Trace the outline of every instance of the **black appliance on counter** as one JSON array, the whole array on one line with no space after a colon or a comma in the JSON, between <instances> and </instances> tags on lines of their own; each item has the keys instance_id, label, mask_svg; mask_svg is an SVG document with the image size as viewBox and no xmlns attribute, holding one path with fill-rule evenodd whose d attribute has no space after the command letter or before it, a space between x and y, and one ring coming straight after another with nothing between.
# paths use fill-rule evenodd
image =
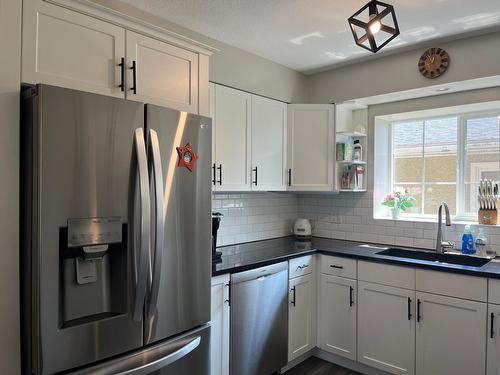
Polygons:
<instances>
[{"instance_id":1,"label":"black appliance on counter","mask_svg":"<svg viewBox=\"0 0 500 375\"><path fill-rule=\"evenodd\" d=\"M212 215L212 263L218 263L222 262L221 255L222 257L222 252L216 250L217 246L217 233L220 226L220 224L221 220L224 215L221 213L217 212L213 212Z\"/></svg>"}]
</instances>

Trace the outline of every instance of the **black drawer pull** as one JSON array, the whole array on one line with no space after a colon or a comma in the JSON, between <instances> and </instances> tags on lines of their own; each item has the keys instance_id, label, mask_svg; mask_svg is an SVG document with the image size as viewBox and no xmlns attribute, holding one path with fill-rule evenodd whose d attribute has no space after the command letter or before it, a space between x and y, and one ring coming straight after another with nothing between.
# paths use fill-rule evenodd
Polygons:
<instances>
[{"instance_id":1,"label":"black drawer pull","mask_svg":"<svg viewBox=\"0 0 500 375\"><path fill-rule=\"evenodd\" d=\"M302 264L304 265L299 265L297 268L301 270L309 267L309 265L307 264Z\"/></svg>"},{"instance_id":2,"label":"black drawer pull","mask_svg":"<svg viewBox=\"0 0 500 375\"><path fill-rule=\"evenodd\" d=\"M296 287L294 287L296 286L292 287L293 299L291 302L292 305L295 306L296 306Z\"/></svg>"},{"instance_id":3,"label":"black drawer pull","mask_svg":"<svg viewBox=\"0 0 500 375\"><path fill-rule=\"evenodd\" d=\"M219 183L219 185L222 185L222 164L218 164L220 165L217 168L218 171L219 169L219 180L216 182Z\"/></svg>"},{"instance_id":4,"label":"black drawer pull","mask_svg":"<svg viewBox=\"0 0 500 375\"><path fill-rule=\"evenodd\" d=\"M291 186L292 184L291 177L292 179L292 169L288 169L288 186Z\"/></svg>"},{"instance_id":5,"label":"black drawer pull","mask_svg":"<svg viewBox=\"0 0 500 375\"><path fill-rule=\"evenodd\" d=\"M253 181L253 183L256 187L258 184L258 167L256 166L253 170L254 173L255 171L255 181Z\"/></svg>"},{"instance_id":6,"label":"black drawer pull","mask_svg":"<svg viewBox=\"0 0 500 375\"><path fill-rule=\"evenodd\" d=\"M490 338L494 339L494 313L492 312L490 316L491 317L490 322Z\"/></svg>"},{"instance_id":7,"label":"black drawer pull","mask_svg":"<svg viewBox=\"0 0 500 375\"><path fill-rule=\"evenodd\" d=\"M216 185L216 164L214 163L212 167L213 173L212 184L215 185Z\"/></svg>"},{"instance_id":8,"label":"black drawer pull","mask_svg":"<svg viewBox=\"0 0 500 375\"><path fill-rule=\"evenodd\" d=\"M330 265L331 268L339 269L343 269L343 266L341 265Z\"/></svg>"},{"instance_id":9,"label":"black drawer pull","mask_svg":"<svg viewBox=\"0 0 500 375\"><path fill-rule=\"evenodd\" d=\"M354 303L354 288L351 286L349 286L350 290L350 298L349 305L352 307Z\"/></svg>"},{"instance_id":10,"label":"black drawer pull","mask_svg":"<svg viewBox=\"0 0 500 375\"><path fill-rule=\"evenodd\" d=\"M412 298L408 297L408 320L411 320L412 316L411 311L411 299Z\"/></svg>"},{"instance_id":11,"label":"black drawer pull","mask_svg":"<svg viewBox=\"0 0 500 375\"><path fill-rule=\"evenodd\" d=\"M420 299L417 299L417 322L420 322L421 318L420 309L421 302Z\"/></svg>"}]
</instances>

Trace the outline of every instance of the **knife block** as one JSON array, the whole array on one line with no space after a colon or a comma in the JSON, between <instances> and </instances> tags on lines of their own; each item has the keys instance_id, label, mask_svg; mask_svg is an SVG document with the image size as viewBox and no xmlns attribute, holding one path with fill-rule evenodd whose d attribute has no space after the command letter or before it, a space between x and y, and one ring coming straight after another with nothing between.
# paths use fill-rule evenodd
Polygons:
<instances>
[{"instance_id":1,"label":"knife block","mask_svg":"<svg viewBox=\"0 0 500 375\"><path fill-rule=\"evenodd\" d=\"M497 225L498 223L498 211L496 210L479 210L478 213L478 222L479 224L488 225Z\"/></svg>"}]
</instances>

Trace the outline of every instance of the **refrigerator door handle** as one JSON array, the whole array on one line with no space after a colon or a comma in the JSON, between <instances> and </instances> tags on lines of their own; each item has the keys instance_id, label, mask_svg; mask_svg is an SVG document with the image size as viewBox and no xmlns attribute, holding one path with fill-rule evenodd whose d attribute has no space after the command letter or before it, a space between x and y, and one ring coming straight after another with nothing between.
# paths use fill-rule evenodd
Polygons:
<instances>
[{"instance_id":1,"label":"refrigerator door handle","mask_svg":"<svg viewBox=\"0 0 500 375\"><path fill-rule=\"evenodd\" d=\"M149 184L147 158L146 151L144 133L142 128L137 128L134 135L134 139L137 162L137 175L139 187L140 215L139 219L140 223L140 240L136 242L135 238L137 234L135 226L133 236L134 245L135 269L136 285L135 298L133 312L133 319L136 321L141 321L143 317L143 310L146 293L146 286L148 267L148 254L150 250L150 205ZM139 245L139 254L137 254L137 245ZM134 221L136 218L132 218Z\"/></svg>"},{"instance_id":2,"label":"refrigerator door handle","mask_svg":"<svg viewBox=\"0 0 500 375\"><path fill-rule=\"evenodd\" d=\"M155 229L153 235L153 254L149 253L149 294L147 298L147 308L146 313L147 319L151 318L154 314L156 310L160 285L163 247L164 247L164 221L163 180L161 156L157 132L153 130L149 130L148 136L149 168L149 172L150 182L155 195L152 198L154 202L154 215Z\"/></svg>"},{"instance_id":3,"label":"refrigerator door handle","mask_svg":"<svg viewBox=\"0 0 500 375\"><path fill-rule=\"evenodd\" d=\"M184 357L198 347L201 341L201 336L198 336L181 348L165 356L154 361L136 368L120 372L115 375L145 375L161 369L171 364Z\"/></svg>"}]
</instances>

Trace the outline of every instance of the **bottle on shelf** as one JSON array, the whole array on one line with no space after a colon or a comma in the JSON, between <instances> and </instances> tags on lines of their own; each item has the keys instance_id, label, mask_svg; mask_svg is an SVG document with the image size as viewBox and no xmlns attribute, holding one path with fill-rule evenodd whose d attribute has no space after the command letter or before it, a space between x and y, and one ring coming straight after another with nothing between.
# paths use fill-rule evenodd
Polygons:
<instances>
[{"instance_id":1,"label":"bottle on shelf","mask_svg":"<svg viewBox=\"0 0 500 375\"><path fill-rule=\"evenodd\" d=\"M352 159L356 161L361 161L362 159L362 145L361 145L359 140L354 140L353 153Z\"/></svg>"}]
</instances>

